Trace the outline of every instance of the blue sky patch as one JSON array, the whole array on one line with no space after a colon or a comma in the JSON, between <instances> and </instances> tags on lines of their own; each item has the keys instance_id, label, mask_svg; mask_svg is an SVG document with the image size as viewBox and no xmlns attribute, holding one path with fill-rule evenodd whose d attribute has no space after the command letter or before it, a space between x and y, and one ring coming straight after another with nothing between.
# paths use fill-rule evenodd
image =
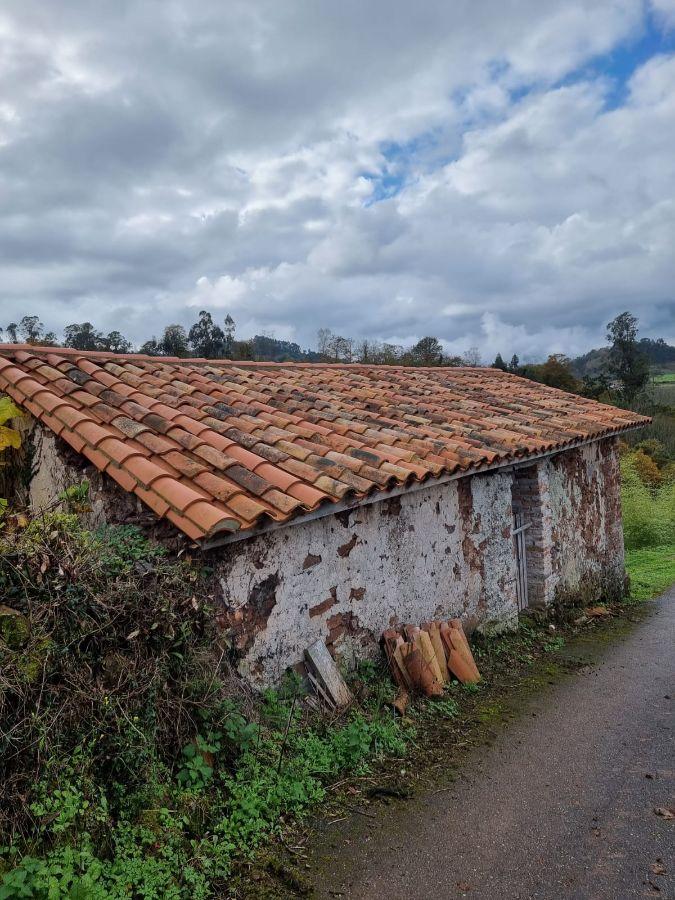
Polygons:
<instances>
[{"instance_id":1,"label":"blue sky patch","mask_svg":"<svg viewBox=\"0 0 675 900\"><path fill-rule=\"evenodd\" d=\"M675 32L661 30L652 15L647 15L644 20L642 30L632 38L619 44L609 53L597 58L566 78L563 83L570 84L576 81L600 77L607 79L611 86L605 98L605 109L610 110L619 108L626 102L628 94L628 82L635 71L655 56L675 52Z\"/></svg>"}]
</instances>

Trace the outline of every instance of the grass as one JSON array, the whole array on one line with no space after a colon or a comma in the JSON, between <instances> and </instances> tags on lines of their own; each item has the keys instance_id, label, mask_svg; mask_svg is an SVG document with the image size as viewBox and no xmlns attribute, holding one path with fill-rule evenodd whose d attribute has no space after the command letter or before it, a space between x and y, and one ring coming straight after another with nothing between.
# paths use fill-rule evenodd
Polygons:
<instances>
[{"instance_id":1,"label":"grass","mask_svg":"<svg viewBox=\"0 0 675 900\"><path fill-rule=\"evenodd\" d=\"M666 407L671 409L675 408L675 379L656 382L653 387L654 401L661 406Z\"/></svg>"},{"instance_id":2,"label":"grass","mask_svg":"<svg viewBox=\"0 0 675 900\"><path fill-rule=\"evenodd\" d=\"M675 383L675 372L666 373L653 376L653 382L658 384L661 383Z\"/></svg>"},{"instance_id":3,"label":"grass","mask_svg":"<svg viewBox=\"0 0 675 900\"><path fill-rule=\"evenodd\" d=\"M631 578L631 598L637 601L649 600L662 592L675 582L675 545L630 550L626 550L626 568Z\"/></svg>"},{"instance_id":4,"label":"grass","mask_svg":"<svg viewBox=\"0 0 675 900\"><path fill-rule=\"evenodd\" d=\"M624 537L627 550L668 547L675 545L675 482L669 480L658 487L651 487L642 480L637 462L640 454L625 454L621 461L622 483L622 502Z\"/></svg>"}]
</instances>

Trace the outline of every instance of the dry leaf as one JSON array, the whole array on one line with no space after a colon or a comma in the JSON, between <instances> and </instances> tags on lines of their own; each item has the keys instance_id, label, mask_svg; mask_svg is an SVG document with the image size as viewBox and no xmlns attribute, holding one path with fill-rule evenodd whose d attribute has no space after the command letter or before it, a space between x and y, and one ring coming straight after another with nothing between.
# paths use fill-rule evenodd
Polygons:
<instances>
[{"instance_id":1,"label":"dry leaf","mask_svg":"<svg viewBox=\"0 0 675 900\"><path fill-rule=\"evenodd\" d=\"M610 611L604 606L596 606L594 607L586 608L584 612L585 612L586 616L593 618L598 618L607 616L611 615Z\"/></svg>"}]
</instances>

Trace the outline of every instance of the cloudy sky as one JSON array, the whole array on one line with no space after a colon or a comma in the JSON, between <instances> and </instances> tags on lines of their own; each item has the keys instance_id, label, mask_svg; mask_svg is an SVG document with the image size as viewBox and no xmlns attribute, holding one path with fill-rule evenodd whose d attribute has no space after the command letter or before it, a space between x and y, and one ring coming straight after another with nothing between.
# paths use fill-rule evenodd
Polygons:
<instances>
[{"instance_id":1,"label":"cloudy sky","mask_svg":"<svg viewBox=\"0 0 675 900\"><path fill-rule=\"evenodd\" d=\"M172 321L190 325L201 308L235 317L239 337L263 332L313 346L317 328L403 343L434 333L455 353L477 345L488 359L498 351L531 359L556 350L574 354L604 342L604 323L627 307L639 316L643 334L675 339L675 0L282 0L121 0L107 4L70 0L5 0L0 7L0 325L36 312L49 329L88 319L106 331L117 328L139 343Z\"/></svg>"}]
</instances>

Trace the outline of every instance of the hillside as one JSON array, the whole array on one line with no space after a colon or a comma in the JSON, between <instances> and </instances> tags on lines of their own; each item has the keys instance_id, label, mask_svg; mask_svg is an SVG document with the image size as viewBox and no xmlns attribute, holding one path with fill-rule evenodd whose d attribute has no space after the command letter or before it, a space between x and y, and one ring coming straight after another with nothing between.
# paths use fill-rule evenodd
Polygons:
<instances>
[{"instance_id":1,"label":"hillside","mask_svg":"<svg viewBox=\"0 0 675 900\"><path fill-rule=\"evenodd\" d=\"M662 338L657 339L643 338L639 341L639 346L649 361L650 366L655 372L675 369L675 346L666 343ZM572 367L575 374L579 377L598 375L606 363L610 348L604 347L594 349L583 355L572 359Z\"/></svg>"}]
</instances>

